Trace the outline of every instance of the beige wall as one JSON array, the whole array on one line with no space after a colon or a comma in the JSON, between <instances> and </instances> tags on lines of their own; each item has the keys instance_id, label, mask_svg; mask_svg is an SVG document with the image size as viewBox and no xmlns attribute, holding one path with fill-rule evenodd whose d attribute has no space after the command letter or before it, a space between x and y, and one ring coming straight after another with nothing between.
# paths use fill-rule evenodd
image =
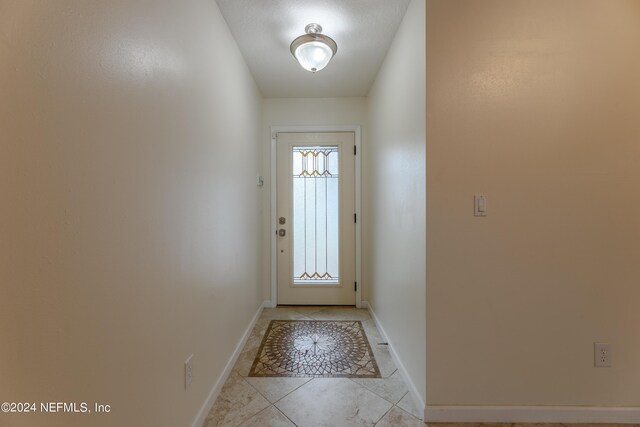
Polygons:
<instances>
[{"instance_id":1,"label":"beige wall","mask_svg":"<svg viewBox=\"0 0 640 427\"><path fill-rule=\"evenodd\" d=\"M427 211L428 261L427 270L428 404L640 406L640 311L637 306L640 300L640 191L640 1L556 0L427 0ZM612 369L593 368L593 341L611 342L614 353ZM489 217L475 218L472 214L474 192L488 195Z\"/></svg>"},{"instance_id":2,"label":"beige wall","mask_svg":"<svg viewBox=\"0 0 640 427\"><path fill-rule=\"evenodd\" d=\"M364 250L365 282L369 290L368 300L387 334L391 344L415 387L416 400L425 400L425 112L425 0L412 0L368 97L368 135L367 158L363 180L369 189L364 198L364 235L369 237Z\"/></svg>"},{"instance_id":3,"label":"beige wall","mask_svg":"<svg viewBox=\"0 0 640 427\"><path fill-rule=\"evenodd\" d=\"M8 0L0 4L0 394L2 401L41 402L103 402L113 407L110 415L0 415L2 426L190 426L262 300L259 265L260 193L254 182L259 166L261 97L214 1L200 0L141 1L117 0L105 2ZM183 361L193 352L196 378L188 392L183 389Z\"/></svg>"},{"instance_id":4,"label":"beige wall","mask_svg":"<svg viewBox=\"0 0 640 427\"><path fill-rule=\"evenodd\" d=\"M358 125L362 126L361 131L362 144L365 145L366 99L357 98L269 98L263 100L262 131L262 164L265 181L263 195L264 214L263 219L263 272L263 291L265 300L271 300L270 255L271 222L270 213L271 194L270 189L270 157L271 143L270 130L271 126L339 126ZM363 289L363 299L366 299L366 285ZM362 189L365 190L366 183Z\"/></svg>"}]
</instances>

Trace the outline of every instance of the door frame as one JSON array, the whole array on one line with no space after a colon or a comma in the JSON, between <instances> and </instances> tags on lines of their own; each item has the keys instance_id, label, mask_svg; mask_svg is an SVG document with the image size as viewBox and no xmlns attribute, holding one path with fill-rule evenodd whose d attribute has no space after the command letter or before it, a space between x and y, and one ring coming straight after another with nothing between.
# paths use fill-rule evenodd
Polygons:
<instances>
[{"instance_id":1,"label":"door frame","mask_svg":"<svg viewBox=\"0 0 640 427\"><path fill-rule=\"evenodd\" d=\"M341 126L270 126L270 182L270 226L271 296L270 307L277 307L277 292L277 241L276 237L277 227L277 145L277 132L290 133L294 132L315 133L338 132L354 132L356 150L355 163L355 207L357 219L356 224L356 276L355 280L357 284L355 303L357 308L362 308L362 294L361 253L362 218L361 211L361 160L362 156L361 141L361 125L345 125Z\"/></svg>"}]
</instances>

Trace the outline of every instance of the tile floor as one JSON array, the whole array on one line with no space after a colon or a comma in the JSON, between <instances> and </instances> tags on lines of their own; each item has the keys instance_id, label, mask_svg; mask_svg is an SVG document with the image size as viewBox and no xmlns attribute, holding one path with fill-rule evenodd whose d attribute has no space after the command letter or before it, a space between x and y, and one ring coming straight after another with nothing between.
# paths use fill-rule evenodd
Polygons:
<instances>
[{"instance_id":1,"label":"tile floor","mask_svg":"<svg viewBox=\"0 0 640 427\"><path fill-rule=\"evenodd\" d=\"M396 368L389 353L388 346L379 344L383 341L368 311L363 309L332 307L264 309L231 374L206 419L202 427L235 426L287 427L340 426L364 426L425 427L419 418L421 413L415 406L404 382ZM267 377L247 377L269 322L273 319L306 320L361 320L382 376L374 379Z\"/></svg>"},{"instance_id":2,"label":"tile floor","mask_svg":"<svg viewBox=\"0 0 640 427\"><path fill-rule=\"evenodd\" d=\"M205 421L203 427L231 426L278 427L336 426L421 427L640 427L640 424L529 424L433 423L425 424L420 421L420 412L413 403L406 386L391 358L387 346L378 344L383 341L367 310L333 307L296 308L265 309L247 342L232 372ZM284 377L280 378L260 377L247 377L269 323L273 319L308 320L361 320L380 370L382 378L377 379L315 378Z\"/></svg>"},{"instance_id":3,"label":"tile floor","mask_svg":"<svg viewBox=\"0 0 640 427\"><path fill-rule=\"evenodd\" d=\"M357 320L271 320L260 349L248 377L275 377L380 378L380 373L362 323ZM293 346L291 341L292 337L296 337Z\"/></svg>"}]
</instances>

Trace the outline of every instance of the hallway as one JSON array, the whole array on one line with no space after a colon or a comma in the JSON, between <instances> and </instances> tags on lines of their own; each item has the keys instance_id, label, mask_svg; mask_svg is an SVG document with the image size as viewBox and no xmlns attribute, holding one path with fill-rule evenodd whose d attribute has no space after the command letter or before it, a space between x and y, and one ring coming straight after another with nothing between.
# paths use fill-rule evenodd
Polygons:
<instances>
[{"instance_id":1,"label":"hallway","mask_svg":"<svg viewBox=\"0 0 640 427\"><path fill-rule=\"evenodd\" d=\"M218 425L419 425L423 422L490 422L502 427L530 423L640 423L640 119L640 0L0 0L0 405L1 427L212 427ZM278 307L284 304L353 304L358 308ZM306 331L292 347L274 344L292 331ZM348 358L334 331L357 342ZM290 364L292 348L300 351L300 365Z\"/></svg>"},{"instance_id":2,"label":"hallway","mask_svg":"<svg viewBox=\"0 0 640 427\"><path fill-rule=\"evenodd\" d=\"M308 427L325 425L340 426L370 425L396 427L413 427L422 426L420 411L416 407L383 339L367 310L344 307L291 307L285 308L265 309L256 324L229 377L202 427L261 426L286 427ZM381 379L288 377L250 377L250 370L270 321L275 319L294 320L318 320L322 321L337 320L356 320L362 323L379 367Z\"/></svg>"},{"instance_id":3,"label":"hallway","mask_svg":"<svg viewBox=\"0 0 640 427\"><path fill-rule=\"evenodd\" d=\"M388 345L407 370L407 388L420 409L412 412L422 418L426 390L425 334L425 0L312 1L308 0L109 0L1 0L0 9L0 319L0 397L10 402L57 402L63 408L110 407L111 412L1 413L0 425L62 427L201 427L227 378L238 381L224 392L259 390L261 379L248 380L228 364L239 355L254 318L282 303L274 285L277 274L271 237L279 219L274 213L276 168L273 158L274 128L281 132L352 132L356 142L337 150L322 148L327 165L335 165L336 153L356 160L348 174L340 170L324 188L324 201L344 192L334 179L361 182L337 209L325 209L325 237L316 244L350 254L348 261L325 255L321 272L314 252L314 270L296 272L294 281L311 279L306 289L341 289L340 300L313 301L309 304L354 304L373 308L388 335ZM312 22L334 39L338 49L326 68L310 72L299 63L290 48ZM408 408L406 394L381 397L353 379L339 378L339 385L379 404L367 418L378 422L393 406L398 412ZM316 378L276 399L268 394L250 405L270 410L325 382ZM398 378L379 349L383 374ZM282 215L290 226L296 223L296 215ZM342 230L352 227L348 238L329 230ZM340 225L334 228L334 213L340 211Z\"/></svg>"}]
</instances>

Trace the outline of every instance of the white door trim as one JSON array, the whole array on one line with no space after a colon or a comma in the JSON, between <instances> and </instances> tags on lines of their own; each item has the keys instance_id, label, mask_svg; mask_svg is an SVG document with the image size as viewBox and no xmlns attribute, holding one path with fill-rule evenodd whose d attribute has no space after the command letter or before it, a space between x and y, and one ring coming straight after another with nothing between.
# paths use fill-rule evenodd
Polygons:
<instances>
[{"instance_id":1,"label":"white door trim","mask_svg":"<svg viewBox=\"0 0 640 427\"><path fill-rule=\"evenodd\" d=\"M276 196L277 192L276 145L276 136L278 132L354 132L357 154L355 158L355 208L357 217L356 228L356 280L357 284L356 297L356 307L361 308L362 304L361 246L362 221L361 208L361 127L357 125L349 125L345 126L270 126L270 138L271 142L270 153L271 182L270 189L271 193L270 210L270 242L271 264L271 307L277 306L277 244L276 233L277 201Z\"/></svg>"}]
</instances>

